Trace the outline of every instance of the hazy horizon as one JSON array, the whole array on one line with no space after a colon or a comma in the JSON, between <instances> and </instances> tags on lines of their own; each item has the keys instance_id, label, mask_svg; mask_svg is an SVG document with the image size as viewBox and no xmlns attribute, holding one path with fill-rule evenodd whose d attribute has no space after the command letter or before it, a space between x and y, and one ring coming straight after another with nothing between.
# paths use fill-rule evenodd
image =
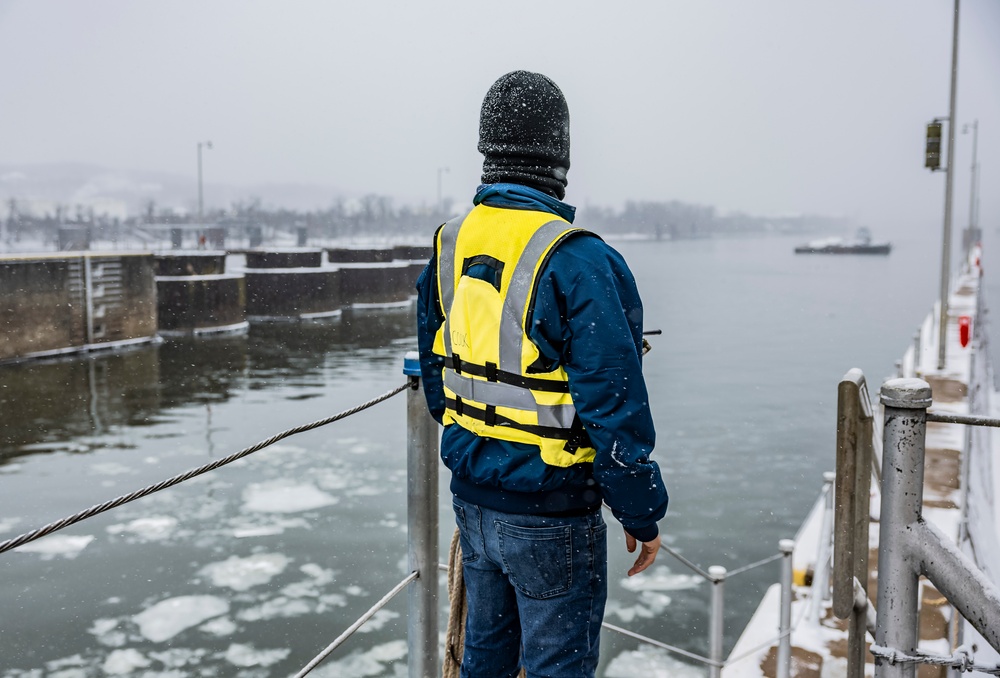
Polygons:
<instances>
[{"instance_id":1,"label":"hazy horizon","mask_svg":"<svg viewBox=\"0 0 1000 678\"><path fill-rule=\"evenodd\" d=\"M310 185L349 195L382 194L410 204L435 203L439 175L443 197L465 203L479 181L481 157L476 150L479 107L486 89L501 73L520 68L546 73L564 89L571 111L572 155L567 202L618 206L627 200L676 200L759 215L814 214L850 217L880 233L939 233L944 209L944 175L923 169L923 126L934 117L947 115L953 7L949 0L895 0L809 5L789 0L739 4L721 2L641 2L615 6L594 2L511 3L480 5L451 2L343 4L307 0L285 3L243 2L134 4L116 0L31 2L0 0L0 77L4 83L4 104L0 108L0 166L74 162L188 177L194 199L197 141L214 142L203 154L207 207L222 207L211 186ZM957 127L978 118L982 227L991 228L1000 209L1000 191L991 191L1000 154L1000 2L968 0L961 7ZM959 227L968 221L972 135L958 133L953 219Z\"/></svg>"}]
</instances>

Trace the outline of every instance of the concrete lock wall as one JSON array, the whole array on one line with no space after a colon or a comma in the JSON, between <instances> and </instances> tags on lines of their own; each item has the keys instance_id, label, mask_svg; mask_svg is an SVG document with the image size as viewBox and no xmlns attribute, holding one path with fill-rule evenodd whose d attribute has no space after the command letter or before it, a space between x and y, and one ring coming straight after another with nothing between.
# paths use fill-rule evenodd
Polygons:
<instances>
[{"instance_id":1,"label":"concrete lock wall","mask_svg":"<svg viewBox=\"0 0 1000 678\"><path fill-rule=\"evenodd\" d=\"M322 266L323 249L289 249L287 250L263 251L249 251L245 253L247 269L276 269L299 268L314 268Z\"/></svg>"},{"instance_id":2,"label":"concrete lock wall","mask_svg":"<svg viewBox=\"0 0 1000 678\"><path fill-rule=\"evenodd\" d=\"M160 276L156 278L158 301L158 328L164 332L181 332L233 326L245 322L246 295L246 278L241 274L220 274L216 275L175 276L166 277Z\"/></svg>"},{"instance_id":3,"label":"concrete lock wall","mask_svg":"<svg viewBox=\"0 0 1000 678\"><path fill-rule=\"evenodd\" d=\"M410 266L406 261L387 264L344 264L340 266L342 299L344 306L372 304L393 304L405 302L413 293L416 277L411 278Z\"/></svg>"},{"instance_id":4,"label":"concrete lock wall","mask_svg":"<svg viewBox=\"0 0 1000 678\"><path fill-rule=\"evenodd\" d=\"M434 249L430 246L404 245L398 245L393 248L394 259L401 260L407 260L411 261L420 260L426 263L431 257Z\"/></svg>"},{"instance_id":5,"label":"concrete lock wall","mask_svg":"<svg viewBox=\"0 0 1000 678\"><path fill-rule=\"evenodd\" d=\"M171 276L210 275L221 274L225 272L225 262L227 254L225 251L173 251L169 253L158 253L154 255L154 268L156 276Z\"/></svg>"},{"instance_id":6,"label":"concrete lock wall","mask_svg":"<svg viewBox=\"0 0 1000 678\"><path fill-rule=\"evenodd\" d=\"M332 248L326 250L328 263L377 263L381 262L386 263L393 261L394 257L394 250L390 248L383 249L369 248Z\"/></svg>"},{"instance_id":7,"label":"concrete lock wall","mask_svg":"<svg viewBox=\"0 0 1000 678\"><path fill-rule=\"evenodd\" d=\"M304 315L334 314L342 308L340 285L340 270L333 268L299 268L295 269L249 269L245 270L247 295L246 313L249 318L298 318Z\"/></svg>"},{"instance_id":8,"label":"concrete lock wall","mask_svg":"<svg viewBox=\"0 0 1000 678\"><path fill-rule=\"evenodd\" d=\"M0 259L0 361L92 348L104 344L150 339L157 333L156 294L151 255L88 255L68 257L58 255Z\"/></svg>"},{"instance_id":9,"label":"concrete lock wall","mask_svg":"<svg viewBox=\"0 0 1000 678\"><path fill-rule=\"evenodd\" d=\"M233 331L241 324L245 330L246 314L246 282L243 273L227 274L225 270L227 253L223 251L171 251L157 254L155 263L157 272L158 322L160 331L167 335L194 333L206 331Z\"/></svg>"}]
</instances>

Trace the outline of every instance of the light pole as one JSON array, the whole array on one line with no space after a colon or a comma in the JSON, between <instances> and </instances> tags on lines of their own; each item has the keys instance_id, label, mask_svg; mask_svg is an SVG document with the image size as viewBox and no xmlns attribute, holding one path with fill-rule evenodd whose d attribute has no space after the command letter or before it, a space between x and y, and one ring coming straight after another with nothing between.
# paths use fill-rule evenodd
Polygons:
<instances>
[{"instance_id":1,"label":"light pole","mask_svg":"<svg viewBox=\"0 0 1000 678\"><path fill-rule=\"evenodd\" d=\"M437 200L436 207L438 212L442 212L442 172L449 172L449 167L441 167L437 169Z\"/></svg>"},{"instance_id":2,"label":"light pole","mask_svg":"<svg viewBox=\"0 0 1000 678\"><path fill-rule=\"evenodd\" d=\"M203 217L203 193L202 170L202 148L203 146L210 150L213 148L211 141L197 142L198 193L198 211L199 227L203 227L204 222Z\"/></svg>"},{"instance_id":3,"label":"light pole","mask_svg":"<svg viewBox=\"0 0 1000 678\"><path fill-rule=\"evenodd\" d=\"M966 123L963 127L963 134L968 133L970 127L972 128L973 136L973 148L971 170L971 180L969 221L966 233L965 242L966 255L967 255L974 239L978 239L977 228L976 202L978 177L977 153L978 137L978 118L970 125Z\"/></svg>"},{"instance_id":4,"label":"light pole","mask_svg":"<svg viewBox=\"0 0 1000 678\"><path fill-rule=\"evenodd\" d=\"M945 366L947 321L948 317L951 243L952 200L954 149L956 108L958 41L960 0L955 0L954 7L952 56L948 132L949 139L947 155L945 209L944 219L940 292L940 306L938 334L938 351L937 370L943 370Z\"/></svg>"}]
</instances>

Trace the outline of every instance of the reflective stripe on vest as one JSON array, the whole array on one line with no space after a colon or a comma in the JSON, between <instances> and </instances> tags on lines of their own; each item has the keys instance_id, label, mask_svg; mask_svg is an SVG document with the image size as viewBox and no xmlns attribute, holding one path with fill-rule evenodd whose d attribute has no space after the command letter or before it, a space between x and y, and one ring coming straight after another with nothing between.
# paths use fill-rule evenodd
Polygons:
<instances>
[{"instance_id":1,"label":"reflective stripe on vest","mask_svg":"<svg viewBox=\"0 0 1000 678\"><path fill-rule=\"evenodd\" d=\"M594 453L571 400L565 371L558 367L543 375L525 373L522 364L526 337L523 322L534 292L536 274L540 272L544 257L569 234L581 231L558 219L543 223L532 232L514 231L512 239L517 260L506 284L501 296L495 348L497 363L486 362L481 356L463 356L455 352L453 333L453 308L457 288L462 279L457 268L482 257L502 266L495 270L499 280L505 264L491 256L502 252L482 252L463 244L464 262L458 262L459 235L463 223L470 217L482 219L483 207L465 216L451 220L440 229L438 236L438 290L444 316L440 340L446 362L443 377L446 393L446 422L454 421L480 435L507 440L537 444L546 463L560 467L593 460ZM516 242L524 238L528 238L518 255ZM537 220L540 215L530 211L525 218ZM466 327L459 327L458 342L462 340ZM497 408L506 408L507 412L497 412Z\"/></svg>"}]
</instances>

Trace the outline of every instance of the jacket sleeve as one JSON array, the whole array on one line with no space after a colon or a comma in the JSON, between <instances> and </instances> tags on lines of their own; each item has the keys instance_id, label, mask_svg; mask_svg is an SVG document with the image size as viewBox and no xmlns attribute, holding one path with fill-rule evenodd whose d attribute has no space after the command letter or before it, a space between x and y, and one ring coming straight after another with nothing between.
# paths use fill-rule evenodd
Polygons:
<instances>
[{"instance_id":1,"label":"jacket sleeve","mask_svg":"<svg viewBox=\"0 0 1000 678\"><path fill-rule=\"evenodd\" d=\"M560 361L567 372L575 406L595 448L594 477L616 519L639 541L649 541L658 535L657 521L665 515L669 498L658 466L650 457L656 440L645 382L641 370L642 306L633 275L618 252L596 237L577 236L557 246L540 279L531 320L532 338L547 358Z\"/></svg>"},{"instance_id":2,"label":"jacket sleeve","mask_svg":"<svg viewBox=\"0 0 1000 678\"><path fill-rule=\"evenodd\" d=\"M443 358L434 354L432 350L435 336L443 321L439 308L436 278L436 256L434 256L419 276L416 285L418 295L417 306L417 335L422 384L430 413L437 422L441 423L445 407L445 399L442 381Z\"/></svg>"}]
</instances>

